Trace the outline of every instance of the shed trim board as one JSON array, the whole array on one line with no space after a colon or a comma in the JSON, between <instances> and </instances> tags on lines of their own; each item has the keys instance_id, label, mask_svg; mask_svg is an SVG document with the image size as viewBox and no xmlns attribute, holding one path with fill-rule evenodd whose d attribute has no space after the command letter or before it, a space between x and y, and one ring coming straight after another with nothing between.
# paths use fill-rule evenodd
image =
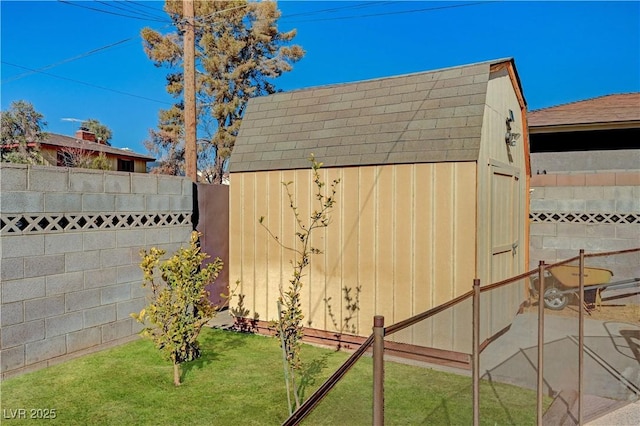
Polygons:
<instances>
[{"instance_id":1,"label":"shed trim board","mask_svg":"<svg viewBox=\"0 0 640 426\"><path fill-rule=\"evenodd\" d=\"M275 319L279 285L286 286L290 278L292 253L284 247L296 247L295 221L281 183L291 181L295 203L303 219L317 208L309 155L324 163L319 172L325 184L339 178L336 208L331 212L332 224L314 234L312 244L325 254L312 257L302 289L306 325L318 330L337 331L327 308L329 304L339 326L345 319L344 288L359 292L360 309L352 323L358 335L369 335L373 315L384 315L389 325L442 304L471 289L474 277L486 284L520 274L525 266L529 165L525 102L513 60L505 59L428 72L275 94L250 100L230 162L230 280L240 279L246 306L262 320ZM465 305L391 336L392 341L470 354L470 306ZM524 289L516 288L485 302L485 316L491 324L483 329L483 340L507 326L519 308ZM521 136L512 147L504 141L507 129ZM270 232L278 236L278 242L257 222L262 215Z\"/></svg>"}]
</instances>

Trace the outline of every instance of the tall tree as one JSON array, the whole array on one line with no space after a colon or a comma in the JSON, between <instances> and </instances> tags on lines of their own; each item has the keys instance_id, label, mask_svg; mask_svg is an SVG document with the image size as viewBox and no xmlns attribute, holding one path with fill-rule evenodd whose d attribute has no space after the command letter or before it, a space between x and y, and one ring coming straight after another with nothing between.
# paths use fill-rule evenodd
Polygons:
<instances>
[{"instance_id":1,"label":"tall tree","mask_svg":"<svg viewBox=\"0 0 640 426\"><path fill-rule=\"evenodd\" d=\"M101 141L110 146L111 145L110 141L113 135L111 129L96 119L91 118L82 122L81 127L85 128L96 135L96 138Z\"/></svg>"},{"instance_id":2,"label":"tall tree","mask_svg":"<svg viewBox=\"0 0 640 426\"><path fill-rule=\"evenodd\" d=\"M0 136L2 159L4 161L31 164L42 164L45 162L39 152L39 143L47 137L47 133L43 130L47 124L42 114L36 111L31 103L23 100L11 102L9 110L1 112Z\"/></svg>"},{"instance_id":3,"label":"tall tree","mask_svg":"<svg viewBox=\"0 0 640 426\"><path fill-rule=\"evenodd\" d=\"M272 81L283 73L292 69L292 64L304 56L304 50L298 45L289 45L296 34L295 30L284 32L278 30L277 24L280 14L275 1L250 2L243 0L230 1L195 1L196 79L197 105L199 129L207 138L199 138L198 151L198 163L202 173L211 183L221 183L225 165L232 151L246 105L251 97L274 93L276 89ZM149 139L144 143L150 151L162 158L162 170L180 173L184 169L184 120L182 99L184 83L182 70L184 21L181 1L166 0L164 8L173 21L178 31L164 34L149 28L142 29L144 50L156 66L165 66L171 70L167 77L167 91L179 100L171 109L160 111L158 130L151 130Z\"/></svg>"}]
</instances>

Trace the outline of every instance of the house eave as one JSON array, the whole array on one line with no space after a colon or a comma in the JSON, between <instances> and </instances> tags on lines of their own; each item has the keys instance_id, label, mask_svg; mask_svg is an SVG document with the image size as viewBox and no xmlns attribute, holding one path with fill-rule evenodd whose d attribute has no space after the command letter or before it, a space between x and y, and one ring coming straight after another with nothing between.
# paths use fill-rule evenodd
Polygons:
<instances>
[{"instance_id":1,"label":"house eave","mask_svg":"<svg viewBox=\"0 0 640 426\"><path fill-rule=\"evenodd\" d=\"M529 132L533 134L558 133L573 132L603 130L631 129L640 127L640 120L632 120L634 121L606 122L583 123L569 124L543 125L529 125Z\"/></svg>"}]
</instances>

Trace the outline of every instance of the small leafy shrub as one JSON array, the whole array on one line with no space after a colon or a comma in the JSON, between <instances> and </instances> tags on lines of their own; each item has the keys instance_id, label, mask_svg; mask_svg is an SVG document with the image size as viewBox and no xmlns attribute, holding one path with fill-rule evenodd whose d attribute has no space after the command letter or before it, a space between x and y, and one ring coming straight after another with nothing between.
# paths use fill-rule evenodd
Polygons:
<instances>
[{"instance_id":1,"label":"small leafy shrub","mask_svg":"<svg viewBox=\"0 0 640 426\"><path fill-rule=\"evenodd\" d=\"M174 385L180 386L180 364L200 358L200 350L197 339L202 328L216 313L215 308L208 299L209 292L204 288L216 279L223 265L219 257L205 267L201 266L203 260L210 257L201 251L198 243L199 233L193 232L191 236L190 247L181 248L171 257L164 261L159 260L166 254L165 250L154 248L140 252L142 258L141 267L144 273L143 287L149 286L151 290L149 305L138 313L131 316L145 325L140 335L153 339L155 345L174 366ZM159 270L160 280L155 276Z\"/></svg>"},{"instance_id":2,"label":"small leafy shrub","mask_svg":"<svg viewBox=\"0 0 640 426\"><path fill-rule=\"evenodd\" d=\"M245 333L256 333L258 328L259 315L256 311L251 319L250 314L250 310L246 307L244 302L246 295L241 293L236 294L236 290L240 287L240 280L237 280L235 290L230 291L228 295L221 294L225 298L229 304L229 314L234 318L234 324L229 327L230 330ZM233 306L229 302L237 295L238 300Z\"/></svg>"},{"instance_id":3,"label":"small leafy shrub","mask_svg":"<svg viewBox=\"0 0 640 426\"><path fill-rule=\"evenodd\" d=\"M244 306L244 302L245 294L238 294L238 301L235 307L230 308L230 314L234 319L234 323L231 327L232 330L245 333L256 333L258 328L259 313L254 313L253 317L249 317L250 313L250 310Z\"/></svg>"},{"instance_id":4,"label":"small leafy shrub","mask_svg":"<svg viewBox=\"0 0 640 426\"><path fill-rule=\"evenodd\" d=\"M18 164L41 165L45 165L46 163L40 152L36 150L26 150L22 151L12 151L8 153L3 155L2 161L5 162Z\"/></svg>"},{"instance_id":5,"label":"small leafy shrub","mask_svg":"<svg viewBox=\"0 0 640 426\"><path fill-rule=\"evenodd\" d=\"M94 157L93 158L89 167L88 168L100 170L111 170L111 165L107 157L104 153L100 153L100 154Z\"/></svg>"}]
</instances>

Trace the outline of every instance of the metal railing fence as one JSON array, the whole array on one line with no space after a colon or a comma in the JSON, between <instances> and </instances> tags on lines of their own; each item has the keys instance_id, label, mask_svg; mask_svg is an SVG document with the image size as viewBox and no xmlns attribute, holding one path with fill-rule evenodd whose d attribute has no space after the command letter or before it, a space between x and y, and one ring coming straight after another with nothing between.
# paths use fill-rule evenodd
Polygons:
<instances>
[{"instance_id":1,"label":"metal railing fence","mask_svg":"<svg viewBox=\"0 0 640 426\"><path fill-rule=\"evenodd\" d=\"M512 304L520 293L518 314L525 312L532 318L527 325L537 324L536 340L530 348L519 348L516 352L522 353L536 349L535 356L524 355L535 375L536 407L535 420L541 426L545 417L545 388L551 394L553 386L545 376L545 344L547 351L550 343L545 337L545 316L560 310L569 304L568 299L578 304L562 321L572 327L578 324L577 339L571 330L568 335L570 341L577 341L577 413L567 412L576 424L583 425L585 420L584 407L585 381L584 377L585 353L591 353L585 347L585 314L590 315L590 306L600 302L600 292L605 289L630 288L640 287L640 278L630 278L594 285L584 281L594 272L616 267L619 256L636 256L640 266L640 248L603 253L586 254L581 249L578 256L556 263L548 265L541 261L538 268L502 281L482 286L479 279L474 280L471 290L445 303L400 322L384 327L384 317L375 315L373 332L359 348L286 421L282 425L296 425L303 421L364 354L371 349L373 353L373 425L384 425L384 363L385 341L395 334L428 320L433 320L436 315L459 308L463 302L472 303L472 314L469 319L472 330L469 342L462 342L462 347L469 347L469 355L472 373L472 417L474 425L479 425L481 417L481 354L511 328L511 324L497 331L491 328L496 320L491 309L483 311L483 306L492 303L498 307ZM623 386L635 399L640 398L640 383L635 383L618 374ZM563 282L555 275L562 267L572 268L570 277L578 282ZM640 347L633 349L630 342L626 351L636 355L640 364ZM585 300L585 291L596 294L595 300ZM493 296L495 300L483 299L483 295ZM610 374L614 375L618 372L611 366ZM640 339L640 324L636 338ZM496 327L501 327L498 320Z\"/></svg>"}]
</instances>

